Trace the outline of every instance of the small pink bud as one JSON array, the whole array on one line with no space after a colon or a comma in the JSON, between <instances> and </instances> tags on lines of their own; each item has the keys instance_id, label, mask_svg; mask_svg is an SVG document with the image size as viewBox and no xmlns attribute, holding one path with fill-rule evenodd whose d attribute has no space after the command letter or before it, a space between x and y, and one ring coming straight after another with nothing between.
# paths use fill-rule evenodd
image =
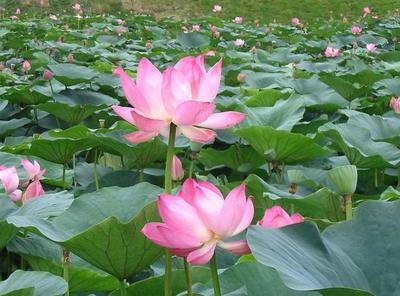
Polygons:
<instances>
[{"instance_id":1,"label":"small pink bud","mask_svg":"<svg viewBox=\"0 0 400 296\"><path fill-rule=\"evenodd\" d=\"M123 27L118 27L116 30L117 33L121 34L125 32L125 28Z\"/></svg>"},{"instance_id":2,"label":"small pink bud","mask_svg":"<svg viewBox=\"0 0 400 296\"><path fill-rule=\"evenodd\" d=\"M77 11L81 10L81 5L79 3L75 3L72 7L73 9Z\"/></svg>"},{"instance_id":3,"label":"small pink bud","mask_svg":"<svg viewBox=\"0 0 400 296\"><path fill-rule=\"evenodd\" d=\"M200 25L198 24L193 24L192 26L192 30L196 32L199 32L200 30Z\"/></svg>"},{"instance_id":4,"label":"small pink bud","mask_svg":"<svg viewBox=\"0 0 400 296\"><path fill-rule=\"evenodd\" d=\"M23 65L22 63L22 68L25 73L29 72L31 69L31 65L28 60L24 60Z\"/></svg>"},{"instance_id":5,"label":"small pink bud","mask_svg":"<svg viewBox=\"0 0 400 296\"><path fill-rule=\"evenodd\" d=\"M355 34L353 35L357 35L361 34L362 30L362 28L359 28L361 27L355 25L355 27L354 25L351 29L351 33Z\"/></svg>"},{"instance_id":6,"label":"small pink bud","mask_svg":"<svg viewBox=\"0 0 400 296\"><path fill-rule=\"evenodd\" d=\"M292 18L291 22L293 26L297 26L301 25L300 19L296 17Z\"/></svg>"},{"instance_id":7,"label":"small pink bud","mask_svg":"<svg viewBox=\"0 0 400 296\"><path fill-rule=\"evenodd\" d=\"M371 13L370 7L367 6L363 8L363 15L364 17Z\"/></svg>"},{"instance_id":8,"label":"small pink bud","mask_svg":"<svg viewBox=\"0 0 400 296\"><path fill-rule=\"evenodd\" d=\"M235 45L239 47L243 46L245 43L246 42L242 39L236 39L234 42Z\"/></svg>"},{"instance_id":9,"label":"small pink bud","mask_svg":"<svg viewBox=\"0 0 400 296\"><path fill-rule=\"evenodd\" d=\"M370 43L366 45L366 50L369 52L374 52L378 49L377 48L376 44L372 43Z\"/></svg>"},{"instance_id":10,"label":"small pink bud","mask_svg":"<svg viewBox=\"0 0 400 296\"><path fill-rule=\"evenodd\" d=\"M43 79L48 80L48 81L52 79L53 77L53 73L47 69L45 69L43 73Z\"/></svg>"},{"instance_id":11,"label":"small pink bud","mask_svg":"<svg viewBox=\"0 0 400 296\"><path fill-rule=\"evenodd\" d=\"M277 228L297 223L300 223L304 221L304 217L297 213L295 213L289 217L289 215L284 209L279 206L273 206L272 208L268 209L266 209L264 216L257 224L267 228Z\"/></svg>"},{"instance_id":12,"label":"small pink bud","mask_svg":"<svg viewBox=\"0 0 400 296\"><path fill-rule=\"evenodd\" d=\"M209 50L206 54L206 56L215 56L216 54L215 50Z\"/></svg>"},{"instance_id":13,"label":"small pink bud","mask_svg":"<svg viewBox=\"0 0 400 296\"><path fill-rule=\"evenodd\" d=\"M181 161L180 160L176 155L173 155L172 168L172 180L176 181L177 180L182 180L184 176L184 172Z\"/></svg>"},{"instance_id":14,"label":"small pink bud","mask_svg":"<svg viewBox=\"0 0 400 296\"><path fill-rule=\"evenodd\" d=\"M389 107L390 106L393 110L394 112L400 114L400 97L392 97L390 101Z\"/></svg>"},{"instance_id":15,"label":"small pink bud","mask_svg":"<svg viewBox=\"0 0 400 296\"><path fill-rule=\"evenodd\" d=\"M17 8L15 14L19 15L20 13L21 15L21 9L19 8Z\"/></svg>"},{"instance_id":16,"label":"small pink bud","mask_svg":"<svg viewBox=\"0 0 400 296\"><path fill-rule=\"evenodd\" d=\"M237 79L240 83L244 83L246 79L246 74L244 72L240 72L237 76Z\"/></svg>"},{"instance_id":17,"label":"small pink bud","mask_svg":"<svg viewBox=\"0 0 400 296\"><path fill-rule=\"evenodd\" d=\"M117 21L118 25L123 26L125 24L125 20L121 19L117 19Z\"/></svg>"},{"instance_id":18,"label":"small pink bud","mask_svg":"<svg viewBox=\"0 0 400 296\"><path fill-rule=\"evenodd\" d=\"M237 24L242 24L243 22L243 17L239 16L238 16L234 18L234 22Z\"/></svg>"},{"instance_id":19,"label":"small pink bud","mask_svg":"<svg viewBox=\"0 0 400 296\"><path fill-rule=\"evenodd\" d=\"M213 12L222 12L222 6L220 5L214 5L213 10Z\"/></svg>"}]
</instances>

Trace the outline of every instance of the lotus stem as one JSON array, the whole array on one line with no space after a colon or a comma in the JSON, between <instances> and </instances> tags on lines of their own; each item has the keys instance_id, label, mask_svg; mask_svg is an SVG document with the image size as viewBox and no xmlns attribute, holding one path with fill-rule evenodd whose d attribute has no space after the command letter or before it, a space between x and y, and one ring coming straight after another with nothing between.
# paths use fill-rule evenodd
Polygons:
<instances>
[{"instance_id":1,"label":"lotus stem","mask_svg":"<svg viewBox=\"0 0 400 296\"><path fill-rule=\"evenodd\" d=\"M172 163L174 152L175 144L176 130L176 126L172 122L170 126L168 145L166 160L165 175L165 179L164 183L165 189L165 193L170 194L172 190ZM165 254L165 271L164 294L166 296L172 296L172 275L171 254L169 249L166 249Z\"/></svg>"},{"instance_id":2,"label":"lotus stem","mask_svg":"<svg viewBox=\"0 0 400 296\"><path fill-rule=\"evenodd\" d=\"M63 277L67 284L67 290L65 294L65 296L69 296L70 295L69 290L69 266L71 262L70 253L68 249L64 248L63 251L63 258L62 262L63 270Z\"/></svg>"},{"instance_id":3,"label":"lotus stem","mask_svg":"<svg viewBox=\"0 0 400 296\"><path fill-rule=\"evenodd\" d=\"M214 295L217 296L221 296L220 284L219 281L217 265L216 258L216 254L214 254L210 262L211 274L213 285L214 291Z\"/></svg>"},{"instance_id":4,"label":"lotus stem","mask_svg":"<svg viewBox=\"0 0 400 296\"><path fill-rule=\"evenodd\" d=\"M127 296L127 292L125 280L120 280L120 295L123 296Z\"/></svg>"},{"instance_id":5,"label":"lotus stem","mask_svg":"<svg viewBox=\"0 0 400 296\"><path fill-rule=\"evenodd\" d=\"M63 190L66 190L66 164L64 164L63 167L62 181L63 183Z\"/></svg>"},{"instance_id":6,"label":"lotus stem","mask_svg":"<svg viewBox=\"0 0 400 296\"><path fill-rule=\"evenodd\" d=\"M374 172L374 185L376 189L378 186L378 169L375 169Z\"/></svg>"},{"instance_id":7,"label":"lotus stem","mask_svg":"<svg viewBox=\"0 0 400 296\"><path fill-rule=\"evenodd\" d=\"M184 267L186 280L187 286L187 296L191 296L193 295L192 290L192 278L191 271L189 263L188 263L186 258L184 258Z\"/></svg>"},{"instance_id":8,"label":"lotus stem","mask_svg":"<svg viewBox=\"0 0 400 296\"><path fill-rule=\"evenodd\" d=\"M349 195L344 195L345 204L346 212L346 221L351 220L352 218L352 195L348 194Z\"/></svg>"},{"instance_id":9,"label":"lotus stem","mask_svg":"<svg viewBox=\"0 0 400 296\"><path fill-rule=\"evenodd\" d=\"M97 165L98 151L99 150L95 149L94 161L94 165L93 169L94 167L93 175L94 173L95 185L96 191L100 190L99 189L99 181L97 169Z\"/></svg>"},{"instance_id":10,"label":"lotus stem","mask_svg":"<svg viewBox=\"0 0 400 296\"><path fill-rule=\"evenodd\" d=\"M140 169L139 172L139 182L144 182L144 169Z\"/></svg>"}]
</instances>

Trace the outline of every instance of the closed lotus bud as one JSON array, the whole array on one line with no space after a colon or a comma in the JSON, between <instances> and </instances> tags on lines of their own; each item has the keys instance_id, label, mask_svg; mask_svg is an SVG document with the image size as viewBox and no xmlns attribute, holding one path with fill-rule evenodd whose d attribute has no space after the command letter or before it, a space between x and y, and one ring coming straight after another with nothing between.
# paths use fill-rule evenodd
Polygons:
<instances>
[{"instance_id":1,"label":"closed lotus bud","mask_svg":"<svg viewBox=\"0 0 400 296\"><path fill-rule=\"evenodd\" d=\"M327 172L327 177L333 188L336 192L343 196L346 195L351 195L355 192L357 184L358 175L356 166L352 165L346 165L344 166L336 167Z\"/></svg>"},{"instance_id":2,"label":"closed lotus bud","mask_svg":"<svg viewBox=\"0 0 400 296\"><path fill-rule=\"evenodd\" d=\"M390 101L390 104L389 104L391 108L392 108L395 113L400 113L400 97L392 97Z\"/></svg>"},{"instance_id":3,"label":"closed lotus bud","mask_svg":"<svg viewBox=\"0 0 400 296\"><path fill-rule=\"evenodd\" d=\"M213 35L215 38L219 38L220 36L220 32L219 31L215 31L214 33L213 31Z\"/></svg>"},{"instance_id":4,"label":"closed lotus bud","mask_svg":"<svg viewBox=\"0 0 400 296\"><path fill-rule=\"evenodd\" d=\"M71 53L70 52L67 56L67 61L70 62L74 61L74 55Z\"/></svg>"},{"instance_id":5,"label":"closed lotus bud","mask_svg":"<svg viewBox=\"0 0 400 296\"><path fill-rule=\"evenodd\" d=\"M282 207L278 206L273 206L272 208L268 209L267 208L263 217L263 218L256 224L267 228L278 228L293 224L300 223L304 221L304 220L303 216L297 213L295 213L290 216L289 215Z\"/></svg>"},{"instance_id":6,"label":"closed lotus bud","mask_svg":"<svg viewBox=\"0 0 400 296\"><path fill-rule=\"evenodd\" d=\"M244 72L240 72L237 76L237 79L240 83L244 83L246 79L246 74Z\"/></svg>"},{"instance_id":7,"label":"closed lotus bud","mask_svg":"<svg viewBox=\"0 0 400 296\"><path fill-rule=\"evenodd\" d=\"M176 155L173 155L172 166L172 180L176 181L177 180L182 180L184 176L184 172L181 161L180 160Z\"/></svg>"},{"instance_id":8,"label":"closed lotus bud","mask_svg":"<svg viewBox=\"0 0 400 296\"><path fill-rule=\"evenodd\" d=\"M45 69L43 73L43 79L48 80L48 81L52 79L53 78L53 74L50 70L46 69Z\"/></svg>"},{"instance_id":9,"label":"closed lotus bud","mask_svg":"<svg viewBox=\"0 0 400 296\"><path fill-rule=\"evenodd\" d=\"M31 69L31 65L28 60L25 60L22 65L22 68L24 72L29 72Z\"/></svg>"}]
</instances>

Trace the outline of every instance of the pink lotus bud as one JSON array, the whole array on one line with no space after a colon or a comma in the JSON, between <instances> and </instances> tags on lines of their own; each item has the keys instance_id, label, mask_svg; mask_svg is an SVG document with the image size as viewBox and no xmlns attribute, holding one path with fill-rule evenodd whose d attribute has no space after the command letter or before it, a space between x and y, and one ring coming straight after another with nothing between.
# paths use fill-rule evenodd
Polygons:
<instances>
[{"instance_id":1,"label":"pink lotus bud","mask_svg":"<svg viewBox=\"0 0 400 296\"><path fill-rule=\"evenodd\" d=\"M23 65L22 63L22 68L25 73L29 72L31 69L31 65L28 60L24 60Z\"/></svg>"},{"instance_id":2,"label":"pink lotus bud","mask_svg":"<svg viewBox=\"0 0 400 296\"><path fill-rule=\"evenodd\" d=\"M216 54L215 50L209 50L206 54L206 56L215 56Z\"/></svg>"},{"instance_id":3,"label":"pink lotus bud","mask_svg":"<svg viewBox=\"0 0 400 296\"><path fill-rule=\"evenodd\" d=\"M123 27L118 27L116 30L117 33L121 34L125 32L125 28Z\"/></svg>"},{"instance_id":4,"label":"pink lotus bud","mask_svg":"<svg viewBox=\"0 0 400 296\"><path fill-rule=\"evenodd\" d=\"M216 12L222 12L222 6L220 5L214 5L213 10L211 11Z\"/></svg>"},{"instance_id":5,"label":"pink lotus bud","mask_svg":"<svg viewBox=\"0 0 400 296\"><path fill-rule=\"evenodd\" d=\"M49 17L50 19L55 21L58 20L57 16L55 15L50 15Z\"/></svg>"},{"instance_id":6,"label":"pink lotus bud","mask_svg":"<svg viewBox=\"0 0 400 296\"><path fill-rule=\"evenodd\" d=\"M335 48L328 46L330 47L327 47L324 53L326 57L332 58L340 56L341 52L340 53L340 49Z\"/></svg>"},{"instance_id":7,"label":"pink lotus bud","mask_svg":"<svg viewBox=\"0 0 400 296\"><path fill-rule=\"evenodd\" d=\"M21 14L21 9L19 8L17 8L15 14L17 15Z\"/></svg>"},{"instance_id":8,"label":"pink lotus bud","mask_svg":"<svg viewBox=\"0 0 400 296\"><path fill-rule=\"evenodd\" d=\"M193 24L192 26L192 30L196 32L199 32L200 30L200 25L198 24Z\"/></svg>"},{"instance_id":9,"label":"pink lotus bud","mask_svg":"<svg viewBox=\"0 0 400 296\"><path fill-rule=\"evenodd\" d=\"M184 172L181 161L180 160L176 155L173 155L172 168L172 180L176 181L177 180L182 180L184 176Z\"/></svg>"},{"instance_id":10,"label":"pink lotus bud","mask_svg":"<svg viewBox=\"0 0 400 296\"><path fill-rule=\"evenodd\" d=\"M300 19L296 17L292 18L291 22L293 26L297 26L301 25Z\"/></svg>"},{"instance_id":11,"label":"pink lotus bud","mask_svg":"<svg viewBox=\"0 0 400 296\"><path fill-rule=\"evenodd\" d=\"M243 17L239 16L238 16L234 18L234 22L237 24L242 24L243 22Z\"/></svg>"},{"instance_id":12,"label":"pink lotus bud","mask_svg":"<svg viewBox=\"0 0 400 296\"><path fill-rule=\"evenodd\" d=\"M113 76L119 76L124 73L124 69L123 71L122 67L118 67L114 69L112 73Z\"/></svg>"},{"instance_id":13,"label":"pink lotus bud","mask_svg":"<svg viewBox=\"0 0 400 296\"><path fill-rule=\"evenodd\" d=\"M363 8L363 13L364 17L371 13L371 11L369 7L367 6Z\"/></svg>"},{"instance_id":14,"label":"pink lotus bud","mask_svg":"<svg viewBox=\"0 0 400 296\"><path fill-rule=\"evenodd\" d=\"M266 209L264 216L257 224L267 228L277 228L297 223L300 223L304 221L304 219L300 214L296 213L291 216L289 216L287 212L282 208L279 206L273 206L272 208L268 209Z\"/></svg>"},{"instance_id":15,"label":"pink lotus bud","mask_svg":"<svg viewBox=\"0 0 400 296\"><path fill-rule=\"evenodd\" d=\"M240 72L237 76L237 79L240 83L244 83L246 79L246 74L244 72Z\"/></svg>"},{"instance_id":16,"label":"pink lotus bud","mask_svg":"<svg viewBox=\"0 0 400 296\"><path fill-rule=\"evenodd\" d=\"M378 49L377 48L376 44L372 43L370 43L366 45L366 50L369 52L374 52Z\"/></svg>"},{"instance_id":17,"label":"pink lotus bud","mask_svg":"<svg viewBox=\"0 0 400 296\"><path fill-rule=\"evenodd\" d=\"M217 32L218 31L218 27L217 27L213 25L212 27L211 25L211 31L213 32Z\"/></svg>"},{"instance_id":18,"label":"pink lotus bud","mask_svg":"<svg viewBox=\"0 0 400 296\"><path fill-rule=\"evenodd\" d=\"M357 35L361 34L362 30L362 28L359 28L361 27L355 25L355 27L354 25L351 29L351 33L355 34L353 35Z\"/></svg>"},{"instance_id":19,"label":"pink lotus bud","mask_svg":"<svg viewBox=\"0 0 400 296\"><path fill-rule=\"evenodd\" d=\"M24 168L26 172L27 176L27 180L33 181L31 180L39 179L43 176L46 171L45 169L41 169L41 168L38 162L35 159L32 163L28 160L21 160L21 164Z\"/></svg>"},{"instance_id":20,"label":"pink lotus bud","mask_svg":"<svg viewBox=\"0 0 400 296\"><path fill-rule=\"evenodd\" d=\"M30 183L22 196L22 202L24 203L33 198L38 197L42 195L44 195L45 192L44 191L41 182L37 179Z\"/></svg>"},{"instance_id":21,"label":"pink lotus bud","mask_svg":"<svg viewBox=\"0 0 400 296\"><path fill-rule=\"evenodd\" d=\"M69 53L67 56L67 61L70 62L74 61L74 57L73 53Z\"/></svg>"},{"instance_id":22,"label":"pink lotus bud","mask_svg":"<svg viewBox=\"0 0 400 296\"><path fill-rule=\"evenodd\" d=\"M243 46L245 43L246 42L242 39L236 39L234 42L235 45L239 47Z\"/></svg>"},{"instance_id":23,"label":"pink lotus bud","mask_svg":"<svg viewBox=\"0 0 400 296\"><path fill-rule=\"evenodd\" d=\"M394 112L400 114L400 97L392 97L390 101L390 107L392 108Z\"/></svg>"},{"instance_id":24,"label":"pink lotus bud","mask_svg":"<svg viewBox=\"0 0 400 296\"><path fill-rule=\"evenodd\" d=\"M117 19L117 21L118 25L123 26L125 24L125 20L121 19Z\"/></svg>"},{"instance_id":25,"label":"pink lotus bud","mask_svg":"<svg viewBox=\"0 0 400 296\"><path fill-rule=\"evenodd\" d=\"M217 246L231 253L242 255L250 252L246 240L240 240L232 242L226 242L231 238L245 231L251 223L254 215L254 209L252 199L246 197L244 184L233 189L225 199L219 189L211 183L202 181L198 182L192 179L187 179L183 184L180 192L176 195L160 194L158 201L158 209L163 223L148 223L143 227L142 232L147 238L164 247L171 249L172 253L178 256L185 257L190 264L207 264L213 256Z\"/></svg>"},{"instance_id":26,"label":"pink lotus bud","mask_svg":"<svg viewBox=\"0 0 400 296\"><path fill-rule=\"evenodd\" d=\"M7 168L8 167L1 166L0 171L0 180L2 184L6 194L15 202L21 199L22 192L18 189L19 185L19 179L16 168L15 167L11 167Z\"/></svg>"},{"instance_id":27,"label":"pink lotus bud","mask_svg":"<svg viewBox=\"0 0 400 296\"><path fill-rule=\"evenodd\" d=\"M213 35L215 38L219 38L220 36L220 32L219 31L215 31L214 33L213 31Z\"/></svg>"},{"instance_id":28,"label":"pink lotus bud","mask_svg":"<svg viewBox=\"0 0 400 296\"><path fill-rule=\"evenodd\" d=\"M48 81L52 79L53 78L53 74L50 70L46 69L45 69L43 73L43 79L48 80Z\"/></svg>"},{"instance_id":29,"label":"pink lotus bud","mask_svg":"<svg viewBox=\"0 0 400 296\"><path fill-rule=\"evenodd\" d=\"M153 46L152 41L147 41L145 45L145 46L147 49L151 49Z\"/></svg>"},{"instance_id":30,"label":"pink lotus bud","mask_svg":"<svg viewBox=\"0 0 400 296\"><path fill-rule=\"evenodd\" d=\"M81 5L79 3L75 3L72 7L75 11L77 11L81 10Z\"/></svg>"}]
</instances>

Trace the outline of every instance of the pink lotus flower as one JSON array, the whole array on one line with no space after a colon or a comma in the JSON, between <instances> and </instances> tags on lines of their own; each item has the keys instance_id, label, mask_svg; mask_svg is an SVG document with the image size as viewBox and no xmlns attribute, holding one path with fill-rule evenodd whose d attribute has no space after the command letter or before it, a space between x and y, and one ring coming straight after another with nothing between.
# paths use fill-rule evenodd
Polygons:
<instances>
[{"instance_id":1,"label":"pink lotus flower","mask_svg":"<svg viewBox=\"0 0 400 296\"><path fill-rule=\"evenodd\" d=\"M22 68L24 72L29 72L31 69L31 65L28 60L24 60L23 65L22 63Z\"/></svg>"},{"instance_id":2,"label":"pink lotus flower","mask_svg":"<svg viewBox=\"0 0 400 296\"><path fill-rule=\"evenodd\" d=\"M243 46L245 43L246 42L242 39L236 39L234 42L235 45L239 47Z\"/></svg>"},{"instance_id":3,"label":"pink lotus flower","mask_svg":"<svg viewBox=\"0 0 400 296\"><path fill-rule=\"evenodd\" d=\"M149 223L145 225L142 231L147 238L164 247L170 248L173 254L187 258L188 262L192 264L205 264L209 262L214 253L217 246L230 252L240 255L250 253L246 240L231 242L224 242L247 229L253 219L254 209L252 200L245 195L245 185L243 184L233 189L225 199L217 188L209 182L197 182L192 179L186 179L180 192L176 195L160 194L158 202L158 210L164 223Z\"/></svg>"},{"instance_id":4,"label":"pink lotus flower","mask_svg":"<svg viewBox=\"0 0 400 296\"><path fill-rule=\"evenodd\" d=\"M44 174L46 171L45 169L41 169L41 168L38 162L35 159L32 163L28 160L21 160L21 164L24 168L26 172L27 176L27 180L31 181L40 179Z\"/></svg>"},{"instance_id":5,"label":"pink lotus flower","mask_svg":"<svg viewBox=\"0 0 400 296\"><path fill-rule=\"evenodd\" d=\"M18 16L14 15L9 18L12 20L18 20Z\"/></svg>"},{"instance_id":6,"label":"pink lotus flower","mask_svg":"<svg viewBox=\"0 0 400 296\"><path fill-rule=\"evenodd\" d=\"M243 83L245 82L246 78L246 74L244 72L240 72L237 76L237 78L238 82Z\"/></svg>"},{"instance_id":7,"label":"pink lotus flower","mask_svg":"<svg viewBox=\"0 0 400 296\"><path fill-rule=\"evenodd\" d=\"M118 25L123 26L125 24L125 20L121 19L117 19L116 22L117 20Z\"/></svg>"},{"instance_id":8,"label":"pink lotus flower","mask_svg":"<svg viewBox=\"0 0 400 296\"><path fill-rule=\"evenodd\" d=\"M29 200L36 197L43 195L45 193L42 186L40 181L37 179L30 183L22 196L22 202L24 203Z\"/></svg>"},{"instance_id":9,"label":"pink lotus flower","mask_svg":"<svg viewBox=\"0 0 400 296\"><path fill-rule=\"evenodd\" d=\"M297 26L301 25L300 19L296 17L292 18L291 22L293 26Z\"/></svg>"},{"instance_id":10,"label":"pink lotus flower","mask_svg":"<svg viewBox=\"0 0 400 296\"><path fill-rule=\"evenodd\" d=\"M357 35L361 34L362 30L362 28L358 26L353 26L351 29L351 33L355 34L353 35Z\"/></svg>"},{"instance_id":11,"label":"pink lotus flower","mask_svg":"<svg viewBox=\"0 0 400 296\"><path fill-rule=\"evenodd\" d=\"M200 25L198 24L193 24L192 26L192 30L196 32L199 32L200 30Z\"/></svg>"},{"instance_id":12,"label":"pink lotus flower","mask_svg":"<svg viewBox=\"0 0 400 296\"><path fill-rule=\"evenodd\" d=\"M340 53L340 49L335 48L328 46L330 47L327 47L324 53L326 57L331 57L331 58L340 56L341 52Z\"/></svg>"},{"instance_id":13,"label":"pink lotus flower","mask_svg":"<svg viewBox=\"0 0 400 296\"><path fill-rule=\"evenodd\" d=\"M19 185L19 179L16 168L14 167L10 167L8 168L3 166L1 167L0 168L0 181L1 181L4 188L5 192L11 199L11 200L15 202L20 200L22 195L22 191L18 189Z\"/></svg>"},{"instance_id":14,"label":"pink lotus flower","mask_svg":"<svg viewBox=\"0 0 400 296\"><path fill-rule=\"evenodd\" d=\"M208 52L207 50L206 56L216 56L216 54L215 50L209 50Z\"/></svg>"},{"instance_id":15,"label":"pink lotus flower","mask_svg":"<svg viewBox=\"0 0 400 296\"><path fill-rule=\"evenodd\" d=\"M177 126L177 136L182 134L193 141L206 143L213 140L217 135L212 129L224 129L235 125L244 120L245 114L238 112L223 112L213 114L215 107L214 101L219 89L222 67L222 59L206 72L204 61L204 54L196 57L189 56L182 59L174 66L168 68L162 73L146 58L140 59L135 82L120 68L114 71L114 75L119 75L123 90L128 101L134 108L124 107L114 105L113 109L118 115L130 123L138 127L139 131L124 135L127 140L134 143L141 143L153 138L160 134L165 137L169 137L169 130L171 122Z\"/></svg>"},{"instance_id":16,"label":"pink lotus flower","mask_svg":"<svg viewBox=\"0 0 400 296\"><path fill-rule=\"evenodd\" d=\"M15 14L17 15L21 14L21 9L19 8L17 8Z\"/></svg>"},{"instance_id":17,"label":"pink lotus flower","mask_svg":"<svg viewBox=\"0 0 400 296\"><path fill-rule=\"evenodd\" d=\"M211 25L211 30L213 33L218 31L218 27L217 27L213 25L212 27Z\"/></svg>"},{"instance_id":18,"label":"pink lotus flower","mask_svg":"<svg viewBox=\"0 0 400 296\"><path fill-rule=\"evenodd\" d=\"M53 74L50 70L46 69L45 69L43 73L43 79L48 80L48 81L52 79L53 78Z\"/></svg>"},{"instance_id":19,"label":"pink lotus flower","mask_svg":"<svg viewBox=\"0 0 400 296\"><path fill-rule=\"evenodd\" d=\"M371 13L371 11L369 7L367 6L363 8L363 15L364 17Z\"/></svg>"},{"instance_id":20,"label":"pink lotus flower","mask_svg":"<svg viewBox=\"0 0 400 296\"><path fill-rule=\"evenodd\" d=\"M220 5L214 5L213 8L213 10L211 11L216 12L222 12L222 6Z\"/></svg>"},{"instance_id":21,"label":"pink lotus flower","mask_svg":"<svg viewBox=\"0 0 400 296\"><path fill-rule=\"evenodd\" d=\"M366 50L369 52L374 52L378 49L377 48L376 44L372 43L370 43L366 45Z\"/></svg>"},{"instance_id":22,"label":"pink lotus flower","mask_svg":"<svg viewBox=\"0 0 400 296\"><path fill-rule=\"evenodd\" d=\"M390 101L390 106L393 110L395 112L400 114L400 97L392 97Z\"/></svg>"},{"instance_id":23,"label":"pink lotus flower","mask_svg":"<svg viewBox=\"0 0 400 296\"><path fill-rule=\"evenodd\" d=\"M234 18L234 22L237 24L242 24L243 22L243 17L239 16L238 16Z\"/></svg>"},{"instance_id":24,"label":"pink lotus flower","mask_svg":"<svg viewBox=\"0 0 400 296\"><path fill-rule=\"evenodd\" d=\"M120 34L124 33L125 32L125 28L123 27L118 27L118 29L117 27L115 31Z\"/></svg>"},{"instance_id":25,"label":"pink lotus flower","mask_svg":"<svg viewBox=\"0 0 400 296\"><path fill-rule=\"evenodd\" d=\"M179 158L175 155L173 155L172 166L172 180L176 181L177 180L182 180L184 176L184 172L183 168L182 163Z\"/></svg>"},{"instance_id":26,"label":"pink lotus flower","mask_svg":"<svg viewBox=\"0 0 400 296\"><path fill-rule=\"evenodd\" d=\"M75 3L72 7L74 10L79 11L81 10L81 5L79 3Z\"/></svg>"},{"instance_id":27,"label":"pink lotus flower","mask_svg":"<svg viewBox=\"0 0 400 296\"><path fill-rule=\"evenodd\" d=\"M57 16L55 15L50 15L49 17L50 19L55 21L58 20Z\"/></svg>"},{"instance_id":28,"label":"pink lotus flower","mask_svg":"<svg viewBox=\"0 0 400 296\"><path fill-rule=\"evenodd\" d=\"M266 209L264 216L257 224L268 228L277 228L297 223L300 223L304 221L304 219L300 214L296 213L291 216L282 208L279 206L273 206L272 208L268 209Z\"/></svg>"}]
</instances>

